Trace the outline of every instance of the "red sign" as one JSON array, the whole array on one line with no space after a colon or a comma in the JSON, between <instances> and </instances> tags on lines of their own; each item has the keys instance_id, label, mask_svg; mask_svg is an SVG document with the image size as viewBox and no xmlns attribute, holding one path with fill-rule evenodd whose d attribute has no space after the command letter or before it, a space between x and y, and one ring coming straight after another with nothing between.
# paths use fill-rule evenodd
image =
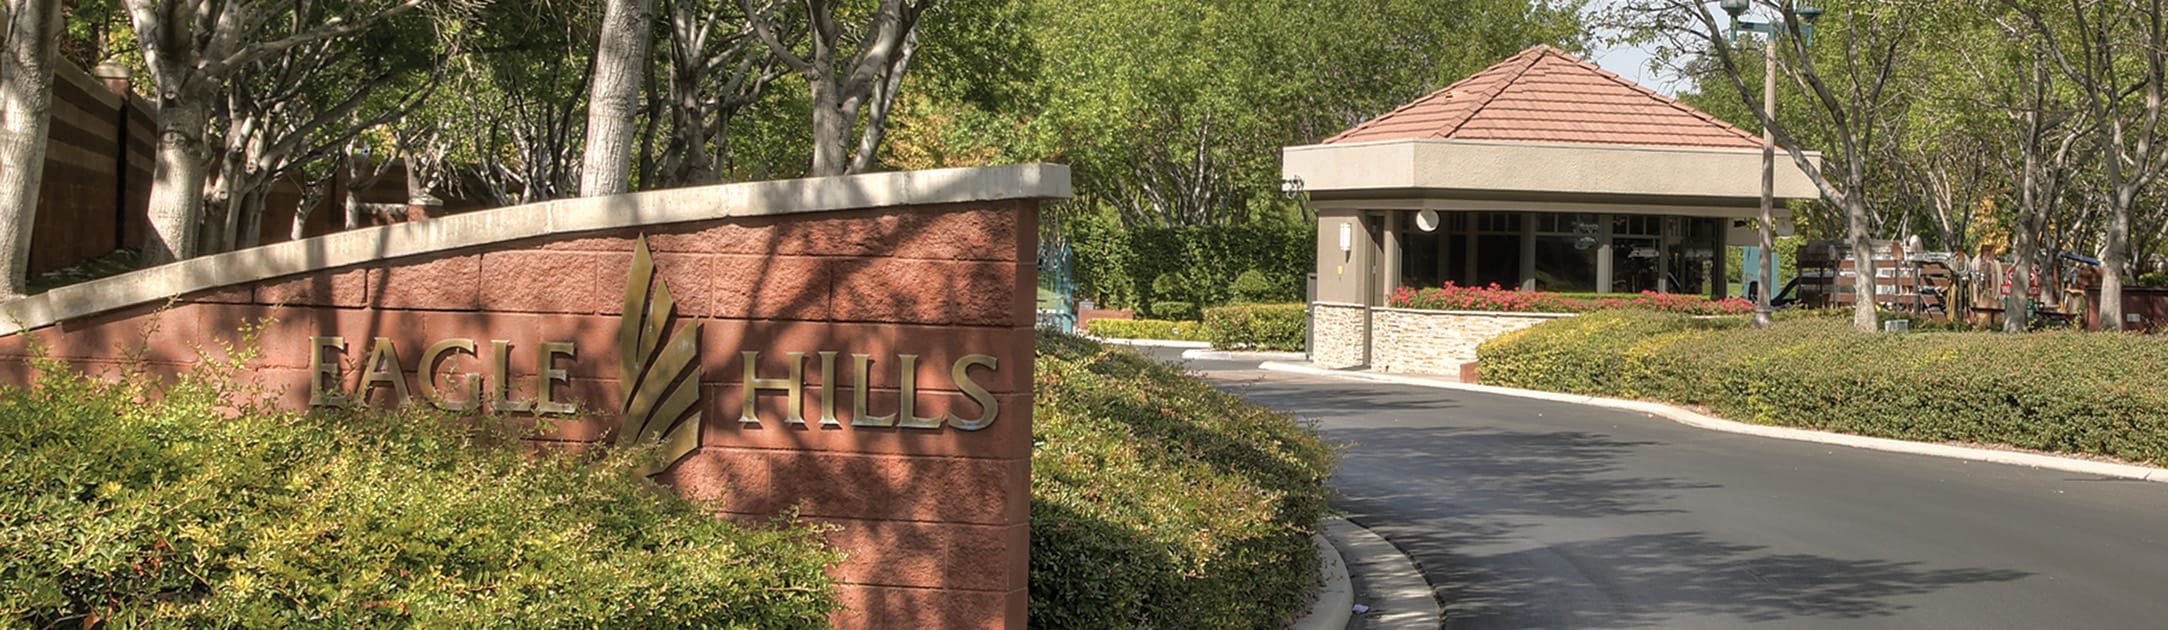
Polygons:
<instances>
[{"instance_id":1,"label":"red sign","mask_svg":"<svg viewBox=\"0 0 2168 630\"><path fill-rule=\"evenodd\" d=\"M2003 276L1999 284L1999 295L2003 297L2010 296L2016 265L2005 268ZM2039 297L2041 290L2040 278L2042 274L2036 268L2029 279L2028 296L2035 298Z\"/></svg>"}]
</instances>

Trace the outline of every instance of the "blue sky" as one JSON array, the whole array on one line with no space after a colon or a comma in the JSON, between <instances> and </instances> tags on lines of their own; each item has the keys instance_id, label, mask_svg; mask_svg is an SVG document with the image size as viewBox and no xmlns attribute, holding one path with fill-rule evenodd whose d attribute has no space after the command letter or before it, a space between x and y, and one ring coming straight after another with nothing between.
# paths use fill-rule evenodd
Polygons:
<instances>
[{"instance_id":1,"label":"blue sky","mask_svg":"<svg viewBox=\"0 0 2168 630\"><path fill-rule=\"evenodd\" d=\"M1676 96L1681 82L1671 77L1652 73L1647 67L1650 56L1648 52L1635 47L1625 46L1608 47L1598 44L1590 60L1605 69L1665 95Z\"/></svg>"}]
</instances>

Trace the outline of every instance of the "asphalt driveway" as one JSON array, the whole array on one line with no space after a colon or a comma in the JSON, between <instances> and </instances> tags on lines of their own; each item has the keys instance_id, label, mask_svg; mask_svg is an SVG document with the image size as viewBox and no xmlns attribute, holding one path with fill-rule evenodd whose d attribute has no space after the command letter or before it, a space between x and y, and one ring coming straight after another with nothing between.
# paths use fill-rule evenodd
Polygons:
<instances>
[{"instance_id":1,"label":"asphalt driveway","mask_svg":"<svg viewBox=\"0 0 2168 630\"><path fill-rule=\"evenodd\" d=\"M1446 606L1449 628L1729 628L1738 627L2073 628L2168 628L2168 484L2102 478L2011 466L1851 449L1706 431L1635 413L1477 393L1261 372L1253 364L1192 362L1189 367L1256 402L1314 420L1327 437L1348 447L1336 479L1337 507L1414 557Z\"/></svg>"}]
</instances>

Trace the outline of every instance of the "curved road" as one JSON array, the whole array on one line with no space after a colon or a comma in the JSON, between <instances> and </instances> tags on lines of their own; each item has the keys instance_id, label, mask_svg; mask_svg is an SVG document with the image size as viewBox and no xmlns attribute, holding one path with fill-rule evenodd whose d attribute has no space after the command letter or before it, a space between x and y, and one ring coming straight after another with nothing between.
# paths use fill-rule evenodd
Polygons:
<instances>
[{"instance_id":1,"label":"curved road","mask_svg":"<svg viewBox=\"0 0 2168 630\"><path fill-rule=\"evenodd\" d=\"M2168 628L2168 485L2000 465L1852 449L1706 431L1635 413L1467 392L1258 372L1253 364L1190 362L1189 367L1256 402L1317 421L1326 437L1348 446L1335 481L1338 509L1395 543L1421 566L1447 611L1447 628Z\"/></svg>"}]
</instances>

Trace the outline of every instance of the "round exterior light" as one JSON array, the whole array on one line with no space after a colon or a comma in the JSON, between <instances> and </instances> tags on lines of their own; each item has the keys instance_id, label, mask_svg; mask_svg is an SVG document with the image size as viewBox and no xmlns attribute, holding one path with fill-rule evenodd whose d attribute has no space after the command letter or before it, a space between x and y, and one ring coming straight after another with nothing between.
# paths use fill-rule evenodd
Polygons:
<instances>
[{"instance_id":1,"label":"round exterior light","mask_svg":"<svg viewBox=\"0 0 2168 630\"><path fill-rule=\"evenodd\" d=\"M1420 209L1416 215L1416 224L1419 229L1424 232L1433 232L1440 226L1440 218L1437 212L1433 209Z\"/></svg>"}]
</instances>

